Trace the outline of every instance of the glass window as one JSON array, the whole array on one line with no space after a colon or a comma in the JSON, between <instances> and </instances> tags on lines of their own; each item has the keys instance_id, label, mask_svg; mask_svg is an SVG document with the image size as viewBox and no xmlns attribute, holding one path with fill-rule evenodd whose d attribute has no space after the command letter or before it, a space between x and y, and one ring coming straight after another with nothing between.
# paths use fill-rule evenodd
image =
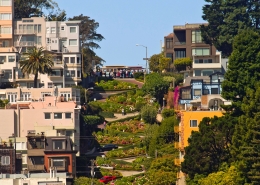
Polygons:
<instances>
[{"instance_id":1,"label":"glass window","mask_svg":"<svg viewBox=\"0 0 260 185\"><path fill-rule=\"evenodd\" d=\"M192 55L202 56L209 55L210 55L210 51L209 48L196 48L192 49Z\"/></svg>"},{"instance_id":2,"label":"glass window","mask_svg":"<svg viewBox=\"0 0 260 185\"><path fill-rule=\"evenodd\" d=\"M12 79L12 70L5 70L4 74L4 78L7 79Z\"/></svg>"},{"instance_id":3,"label":"glass window","mask_svg":"<svg viewBox=\"0 0 260 185\"><path fill-rule=\"evenodd\" d=\"M56 28L55 27L51 27L51 33L56 33Z\"/></svg>"},{"instance_id":4,"label":"glass window","mask_svg":"<svg viewBox=\"0 0 260 185\"><path fill-rule=\"evenodd\" d=\"M51 119L51 113L44 113L45 117L45 119Z\"/></svg>"},{"instance_id":5,"label":"glass window","mask_svg":"<svg viewBox=\"0 0 260 185\"><path fill-rule=\"evenodd\" d=\"M203 95L208 95L209 93L209 89L203 89Z\"/></svg>"},{"instance_id":6,"label":"glass window","mask_svg":"<svg viewBox=\"0 0 260 185\"><path fill-rule=\"evenodd\" d=\"M196 30L192 31L192 43L202 43L201 31L199 30Z\"/></svg>"},{"instance_id":7,"label":"glass window","mask_svg":"<svg viewBox=\"0 0 260 185\"><path fill-rule=\"evenodd\" d=\"M0 63L2 63L6 62L6 56L0 56Z\"/></svg>"},{"instance_id":8,"label":"glass window","mask_svg":"<svg viewBox=\"0 0 260 185\"><path fill-rule=\"evenodd\" d=\"M195 70L195 76L201 76L201 70Z\"/></svg>"},{"instance_id":9,"label":"glass window","mask_svg":"<svg viewBox=\"0 0 260 185\"><path fill-rule=\"evenodd\" d=\"M64 159L52 159L52 166L55 167L63 167L64 165Z\"/></svg>"},{"instance_id":10,"label":"glass window","mask_svg":"<svg viewBox=\"0 0 260 185\"><path fill-rule=\"evenodd\" d=\"M211 88L211 94L219 94L219 92L218 88Z\"/></svg>"},{"instance_id":11,"label":"glass window","mask_svg":"<svg viewBox=\"0 0 260 185\"><path fill-rule=\"evenodd\" d=\"M15 60L15 56L8 56L8 62L14 62Z\"/></svg>"},{"instance_id":12,"label":"glass window","mask_svg":"<svg viewBox=\"0 0 260 185\"><path fill-rule=\"evenodd\" d=\"M70 27L70 33L76 33L76 27Z\"/></svg>"},{"instance_id":13,"label":"glass window","mask_svg":"<svg viewBox=\"0 0 260 185\"><path fill-rule=\"evenodd\" d=\"M2 156L1 159L1 165L10 165L10 156Z\"/></svg>"},{"instance_id":14,"label":"glass window","mask_svg":"<svg viewBox=\"0 0 260 185\"><path fill-rule=\"evenodd\" d=\"M191 90L189 89L182 89L181 92L181 98L184 99L191 99Z\"/></svg>"},{"instance_id":15,"label":"glass window","mask_svg":"<svg viewBox=\"0 0 260 185\"><path fill-rule=\"evenodd\" d=\"M50 33L50 28L48 27L46 27L46 33Z\"/></svg>"},{"instance_id":16,"label":"glass window","mask_svg":"<svg viewBox=\"0 0 260 185\"><path fill-rule=\"evenodd\" d=\"M185 58L186 56L186 51L184 50L180 51L175 51L175 59L181 58Z\"/></svg>"},{"instance_id":17,"label":"glass window","mask_svg":"<svg viewBox=\"0 0 260 185\"><path fill-rule=\"evenodd\" d=\"M75 77L75 70L71 70L70 73L71 73L71 77Z\"/></svg>"},{"instance_id":18,"label":"glass window","mask_svg":"<svg viewBox=\"0 0 260 185\"><path fill-rule=\"evenodd\" d=\"M171 64L173 61L173 54L171 53L166 53L166 57L171 59Z\"/></svg>"},{"instance_id":19,"label":"glass window","mask_svg":"<svg viewBox=\"0 0 260 185\"><path fill-rule=\"evenodd\" d=\"M62 113L54 113L54 119L62 119Z\"/></svg>"},{"instance_id":20,"label":"glass window","mask_svg":"<svg viewBox=\"0 0 260 185\"><path fill-rule=\"evenodd\" d=\"M70 63L75 63L75 57L70 57Z\"/></svg>"},{"instance_id":21,"label":"glass window","mask_svg":"<svg viewBox=\"0 0 260 185\"><path fill-rule=\"evenodd\" d=\"M65 63L69 63L69 57L64 57L64 59Z\"/></svg>"},{"instance_id":22,"label":"glass window","mask_svg":"<svg viewBox=\"0 0 260 185\"><path fill-rule=\"evenodd\" d=\"M77 44L77 39L69 39L69 45L72 46L76 46Z\"/></svg>"},{"instance_id":23,"label":"glass window","mask_svg":"<svg viewBox=\"0 0 260 185\"><path fill-rule=\"evenodd\" d=\"M80 78L81 76L81 71L79 69L77 72L77 77Z\"/></svg>"},{"instance_id":24,"label":"glass window","mask_svg":"<svg viewBox=\"0 0 260 185\"><path fill-rule=\"evenodd\" d=\"M61 25L61 30L64 31L65 30L63 25L62 27Z\"/></svg>"},{"instance_id":25,"label":"glass window","mask_svg":"<svg viewBox=\"0 0 260 185\"><path fill-rule=\"evenodd\" d=\"M166 41L166 48L169 49L173 48L173 38L167 38Z\"/></svg>"},{"instance_id":26,"label":"glass window","mask_svg":"<svg viewBox=\"0 0 260 185\"><path fill-rule=\"evenodd\" d=\"M190 127L198 127L197 120L190 120Z\"/></svg>"},{"instance_id":27,"label":"glass window","mask_svg":"<svg viewBox=\"0 0 260 185\"><path fill-rule=\"evenodd\" d=\"M203 76L208 76L212 74L213 74L214 71L212 70L203 70L202 73Z\"/></svg>"},{"instance_id":28,"label":"glass window","mask_svg":"<svg viewBox=\"0 0 260 185\"><path fill-rule=\"evenodd\" d=\"M71 130L66 130L66 136L73 136L73 131Z\"/></svg>"},{"instance_id":29,"label":"glass window","mask_svg":"<svg viewBox=\"0 0 260 185\"><path fill-rule=\"evenodd\" d=\"M51 43L51 39L49 38L47 38L47 42L48 44Z\"/></svg>"},{"instance_id":30,"label":"glass window","mask_svg":"<svg viewBox=\"0 0 260 185\"><path fill-rule=\"evenodd\" d=\"M12 20L12 14L10 13L1 13L0 16L0 20Z\"/></svg>"},{"instance_id":31,"label":"glass window","mask_svg":"<svg viewBox=\"0 0 260 185\"><path fill-rule=\"evenodd\" d=\"M65 113L65 117L66 119L70 119L71 117L71 113Z\"/></svg>"},{"instance_id":32,"label":"glass window","mask_svg":"<svg viewBox=\"0 0 260 185\"><path fill-rule=\"evenodd\" d=\"M42 37L41 36L37 36L37 44L40 45L42 44Z\"/></svg>"},{"instance_id":33,"label":"glass window","mask_svg":"<svg viewBox=\"0 0 260 185\"><path fill-rule=\"evenodd\" d=\"M11 34L12 32L12 31L11 27L1 27L0 31L1 29L1 34Z\"/></svg>"},{"instance_id":34,"label":"glass window","mask_svg":"<svg viewBox=\"0 0 260 185\"><path fill-rule=\"evenodd\" d=\"M63 140L54 140L53 143L53 149L59 150L60 149L65 149L65 141Z\"/></svg>"},{"instance_id":35,"label":"glass window","mask_svg":"<svg viewBox=\"0 0 260 185\"><path fill-rule=\"evenodd\" d=\"M194 96L201 96L201 89L194 89Z\"/></svg>"},{"instance_id":36,"label":"glass window","mask_svg":"<svg viewBox=\"0 0 260 185\"><path fill-rule=\"evenodd\" d=\"M38 25L38 33L41 33L41 25Z\"/></svg>"},{"instance_id":37,"label":"glass window","mask_svg":"<svg viewBox=\"0 0 260 185\"><path fill-rule=\"evenodd\" d=\"M79 65L80 61L80 57L77 57L77 62Z\"/></svg>"},{"instance_id":38,"label":"glass window","mask_svg":"<svg viewBox=\"0 0 260 185\"><path fill-rule=\"evenodd\" d=\"M0 0L0 6L11 6L11 0Z\"/></svg>"}]
</instances>

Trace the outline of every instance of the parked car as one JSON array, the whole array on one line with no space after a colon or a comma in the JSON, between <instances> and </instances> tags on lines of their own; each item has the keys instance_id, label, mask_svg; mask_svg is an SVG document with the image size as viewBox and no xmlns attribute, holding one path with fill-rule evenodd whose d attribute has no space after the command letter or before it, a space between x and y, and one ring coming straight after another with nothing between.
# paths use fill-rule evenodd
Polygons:
<instances>
[{"instance_id":1,"label":"parked car","mask_svg":"<svg viewBox=\"0 0 260 185\"><path fill-rule=\"evenodd\" d=\"M103 176L99 181L106 184L107 183L111 181L116 179L116 176Z\"/></svg>"},{"instance_id":2,"label":"parked car","mask_svg":"<svg viewBox=\"0 0 260 185\"><path fill-rule=\"evenodd\" d=\"M118 149L118 146L114 144L106 144L108 145L104 145L104 146L100 148L100 151L109 151L114 149Z\"/></svg>"}]
</instances>

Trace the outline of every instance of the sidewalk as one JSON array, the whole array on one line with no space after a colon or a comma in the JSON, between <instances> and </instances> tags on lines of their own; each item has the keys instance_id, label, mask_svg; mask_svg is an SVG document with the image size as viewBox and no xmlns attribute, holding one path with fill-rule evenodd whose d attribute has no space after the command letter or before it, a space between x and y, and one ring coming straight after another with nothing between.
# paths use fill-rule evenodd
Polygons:
<instances>
[{"instance_id":1,"label":"sidewalk","mask_svg":"<svg viewBox=\"0 0 260 185\"><path fill-rule=\"evenodd\" d=\"M119 114L121 113L115 113L114 116L115 114L115 118L107 118L105 119L109 122L119 120L121 119L130 117L139 115L141 113L137 112L133 112L135 113L128 113L125 115Z\"/></svg>"}]
</instances>

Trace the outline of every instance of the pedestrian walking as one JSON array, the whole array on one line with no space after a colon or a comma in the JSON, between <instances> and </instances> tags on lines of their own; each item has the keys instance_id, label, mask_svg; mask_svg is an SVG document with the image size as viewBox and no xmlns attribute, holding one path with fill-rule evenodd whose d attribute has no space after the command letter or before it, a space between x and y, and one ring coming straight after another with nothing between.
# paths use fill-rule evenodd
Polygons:
<instances>
[{"instance_id":1,"label":"pedestrian walking","mask_svg":"<svg viewBox=\"0 0 260 185\"><path fill-rule=\"evenodd\" d=\"M124 116L125 115L124 110L123 108L122 110L122 116Z\"/></svg>"}]
</instances>

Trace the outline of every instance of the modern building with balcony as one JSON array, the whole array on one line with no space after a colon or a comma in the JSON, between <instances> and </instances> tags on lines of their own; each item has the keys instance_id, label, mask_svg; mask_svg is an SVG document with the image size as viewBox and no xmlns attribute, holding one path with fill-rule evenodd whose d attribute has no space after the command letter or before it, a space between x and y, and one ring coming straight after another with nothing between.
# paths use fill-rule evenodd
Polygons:
<instances>
[{"instance_id":1,"label":"modern building with balcony","mask_svg":"<svg viewBox=\"0 0 260 185\"><path fill-rule=\"evenodd\" d=\"M53 169L57 172L67 172L75 176L76 172L76 155L74 155L78 152L73 149L73 143L69 136L62 136L46 137L43 132L39 134L34 131L28 131L27 138L27 154L28 160L27 168L28 172L32 173L37 172L46 172L50 173Z\"/></svg>"},{"instance_id":2,"label":"modern building with balcony","mask_svg":"<svg viewBox=\"0 0 260 185\"><path fill-rule=\"evenodd\" d=\"M164 37L165 46L164 48L165 56L172 59L174 64L174 60L180 58L184 58L188 57L192 59L192 68L188 68L183 71L185 78L189 76L207 76L217 72L225 72L226 67L223 67L227 61L223 65L221 52L218 52L214 46L204 43L202 40L200 28L200 24L188 24L183 25L179 25L173 26L173 33L169 34L168 36Z\"/></svg>"}]
</instances>

